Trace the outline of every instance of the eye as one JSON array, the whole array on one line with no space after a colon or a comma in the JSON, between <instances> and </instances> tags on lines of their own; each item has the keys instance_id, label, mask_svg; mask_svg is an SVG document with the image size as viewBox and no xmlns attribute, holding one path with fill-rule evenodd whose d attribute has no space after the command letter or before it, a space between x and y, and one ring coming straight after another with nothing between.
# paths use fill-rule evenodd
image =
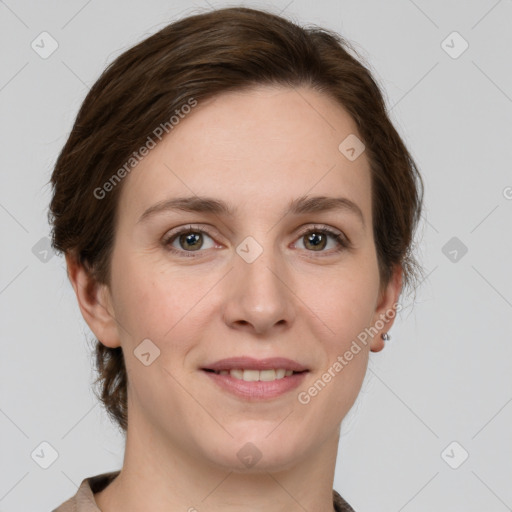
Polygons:
<instances>
[{"instance_id":1,"label":"eye","mask_svg":"<svg viewBox=\"0 0 512 512\"><path fill-rule=\"evenodd\" d=\"M193 253L200 253L202 249L209 249L215 247L215 243L205 247L204 242L204 235L213 242L213 240L207 232L199 226L188 225L170 233L163 239L162 243L164 247L172 253L180 256L189 257L194 257L199 256ZM299 240L305 240L304 248L309 252L329 253L336 253L351 248L351 243L342 232L333 229L327 226L322 226L315 225L302 231L299 235ZM329 239L334 240L335 248L330 251L324 251Z\"/></svg>"},{"instance_id":2,"label":"eye","mask_svg":"<svg viewBox=\"0 0 512 512\"><path fill-rule=\"evenodd\" d=\"M209 235L202 229L195 228L190 225L172 233L165 237L162 243L170 252L188 257L194 257L194 254L186 254L200 251L200 249L204 248L208 249L213 247L212 245L208 247L204 247L204 236L208 237L209 239L213 241ZM176 246L177 243L178 249Z\"/></svg>"},{"instance_id":3,"label":"eye","mask_svg":"<svg viewBox=\"0 0 512 512\"><path fill-rule=\"evenodd\" d=\"M299 240L304 242L304 247L310 252L325 252L329 253L334 252L340 252L351 247L349 240L345 237L343 233L326 226L318 226L316 225L312 227L308 227L306 231L301 232ZM328 243L329 238L333 239L336 247L331 251L324 251Z\"/></svg>"}]
</instances>

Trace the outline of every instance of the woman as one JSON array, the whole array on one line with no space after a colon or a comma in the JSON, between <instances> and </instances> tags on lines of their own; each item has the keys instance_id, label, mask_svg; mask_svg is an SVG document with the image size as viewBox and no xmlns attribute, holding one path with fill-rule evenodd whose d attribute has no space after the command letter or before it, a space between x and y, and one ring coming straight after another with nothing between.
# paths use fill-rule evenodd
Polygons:
<instances>
[{"instance_id":1,"label":"woman","mask_svg":"<svg viewBox=\"0 0 512 512\"><path fill-rule=\"evenodd\" d=\"M84 479L76 495L55 511L267 510L350 511L352 507L332 489L341 423L356 399L366 371L369 353L382 350L395 317L402 289L413 284L420 270L410 251L422 204L422 180L410 155L387 116L381 92L367 69L347 52L344 39L323 29L305 29L268 12L245 8L226 8L185 18L170 25L130 49L111 63L87 95L52 174L53 196L50 208L54 247L65 254L69 276L82 313L98 341L96 351L102 403L127 437L123 469Z\"/></svg>"}]
</instances>

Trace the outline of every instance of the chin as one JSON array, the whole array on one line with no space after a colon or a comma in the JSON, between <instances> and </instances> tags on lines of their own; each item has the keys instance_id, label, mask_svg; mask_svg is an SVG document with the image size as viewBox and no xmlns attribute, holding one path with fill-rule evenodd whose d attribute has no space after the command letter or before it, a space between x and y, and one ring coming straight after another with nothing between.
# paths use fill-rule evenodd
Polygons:
<instances>
[{"instance_id":1,"label":"chin","mask_svg":"<svg viewBox=\"0 0 512 512\"><path fill-rule=\"evenodd\" d=\"M278 437L271 439L272 435L268 437L267 430L260 430L252 436L248 434L227 439L225 443L218 443L214 452L210 452L207 456L210 462L227 470L242 473L277 472L286 470L294 466L302 454L297 448L299 444L287 437L287 444L283 444L282 440Z\"/></svg>"}]
</instances>

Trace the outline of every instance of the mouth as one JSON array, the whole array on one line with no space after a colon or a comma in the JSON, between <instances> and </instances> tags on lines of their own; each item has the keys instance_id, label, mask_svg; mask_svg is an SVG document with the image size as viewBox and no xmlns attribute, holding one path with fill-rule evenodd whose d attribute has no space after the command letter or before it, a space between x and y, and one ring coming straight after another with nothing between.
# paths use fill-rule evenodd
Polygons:
<instances>
[{"instance_id":1,"label":"mouth","mask_svg":"<svg viewBox=\"0 0 512 512\"><path fill-rule=\"evenodd\" d=\"M280 380L286 377L289 377L296 374L301 374L309 371L310 370L296 371L283 368L269 369L260 370L254 369L244 369L240 368L220 370L216 370L204 368L204 371L218 375L230 376L232 378L238 380L242 380L246 382L271 382L276 380Z\"/></svg>"},{"instance_id":2,"label":"mouth","mask_svg":"<svg viewBox=\"0 0 512 512\"><path fill-rule=\"evenodd\" d=\"M224 359L208 365L199 369L216 384L218 389L229 393L245 400L259 400L272 399L284 394L298 387L310 370L297 362L286 358L272 358L260 360L247 357Z\"/></svg>"}]
</instances>

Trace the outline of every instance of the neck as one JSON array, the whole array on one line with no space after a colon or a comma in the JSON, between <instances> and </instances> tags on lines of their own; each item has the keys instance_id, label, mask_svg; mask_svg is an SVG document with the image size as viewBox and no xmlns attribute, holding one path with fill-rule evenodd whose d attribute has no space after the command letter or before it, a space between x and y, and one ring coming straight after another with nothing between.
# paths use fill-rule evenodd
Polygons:
<instances>
[{"instance_id":1,"label":"neck","mask_svg":"<svg viewBox=\"0 0 512 512\"><path fill-rule=\"evenodd\" d=\"M258 463L254 468L243 471L220 466L211 461L186 451L167 438L164 442L146 423L129 423L123 469L115 480L95 497L98 507L104 512L113 512L119 510L130 512L147 509L157 512L176 510L195 512L202 510L230 512L244 510L274 512L327 512L334 511L332 492L339 436L339 429L320 446L316 445L284 469Z\"/></svg>"}]
</instances>

